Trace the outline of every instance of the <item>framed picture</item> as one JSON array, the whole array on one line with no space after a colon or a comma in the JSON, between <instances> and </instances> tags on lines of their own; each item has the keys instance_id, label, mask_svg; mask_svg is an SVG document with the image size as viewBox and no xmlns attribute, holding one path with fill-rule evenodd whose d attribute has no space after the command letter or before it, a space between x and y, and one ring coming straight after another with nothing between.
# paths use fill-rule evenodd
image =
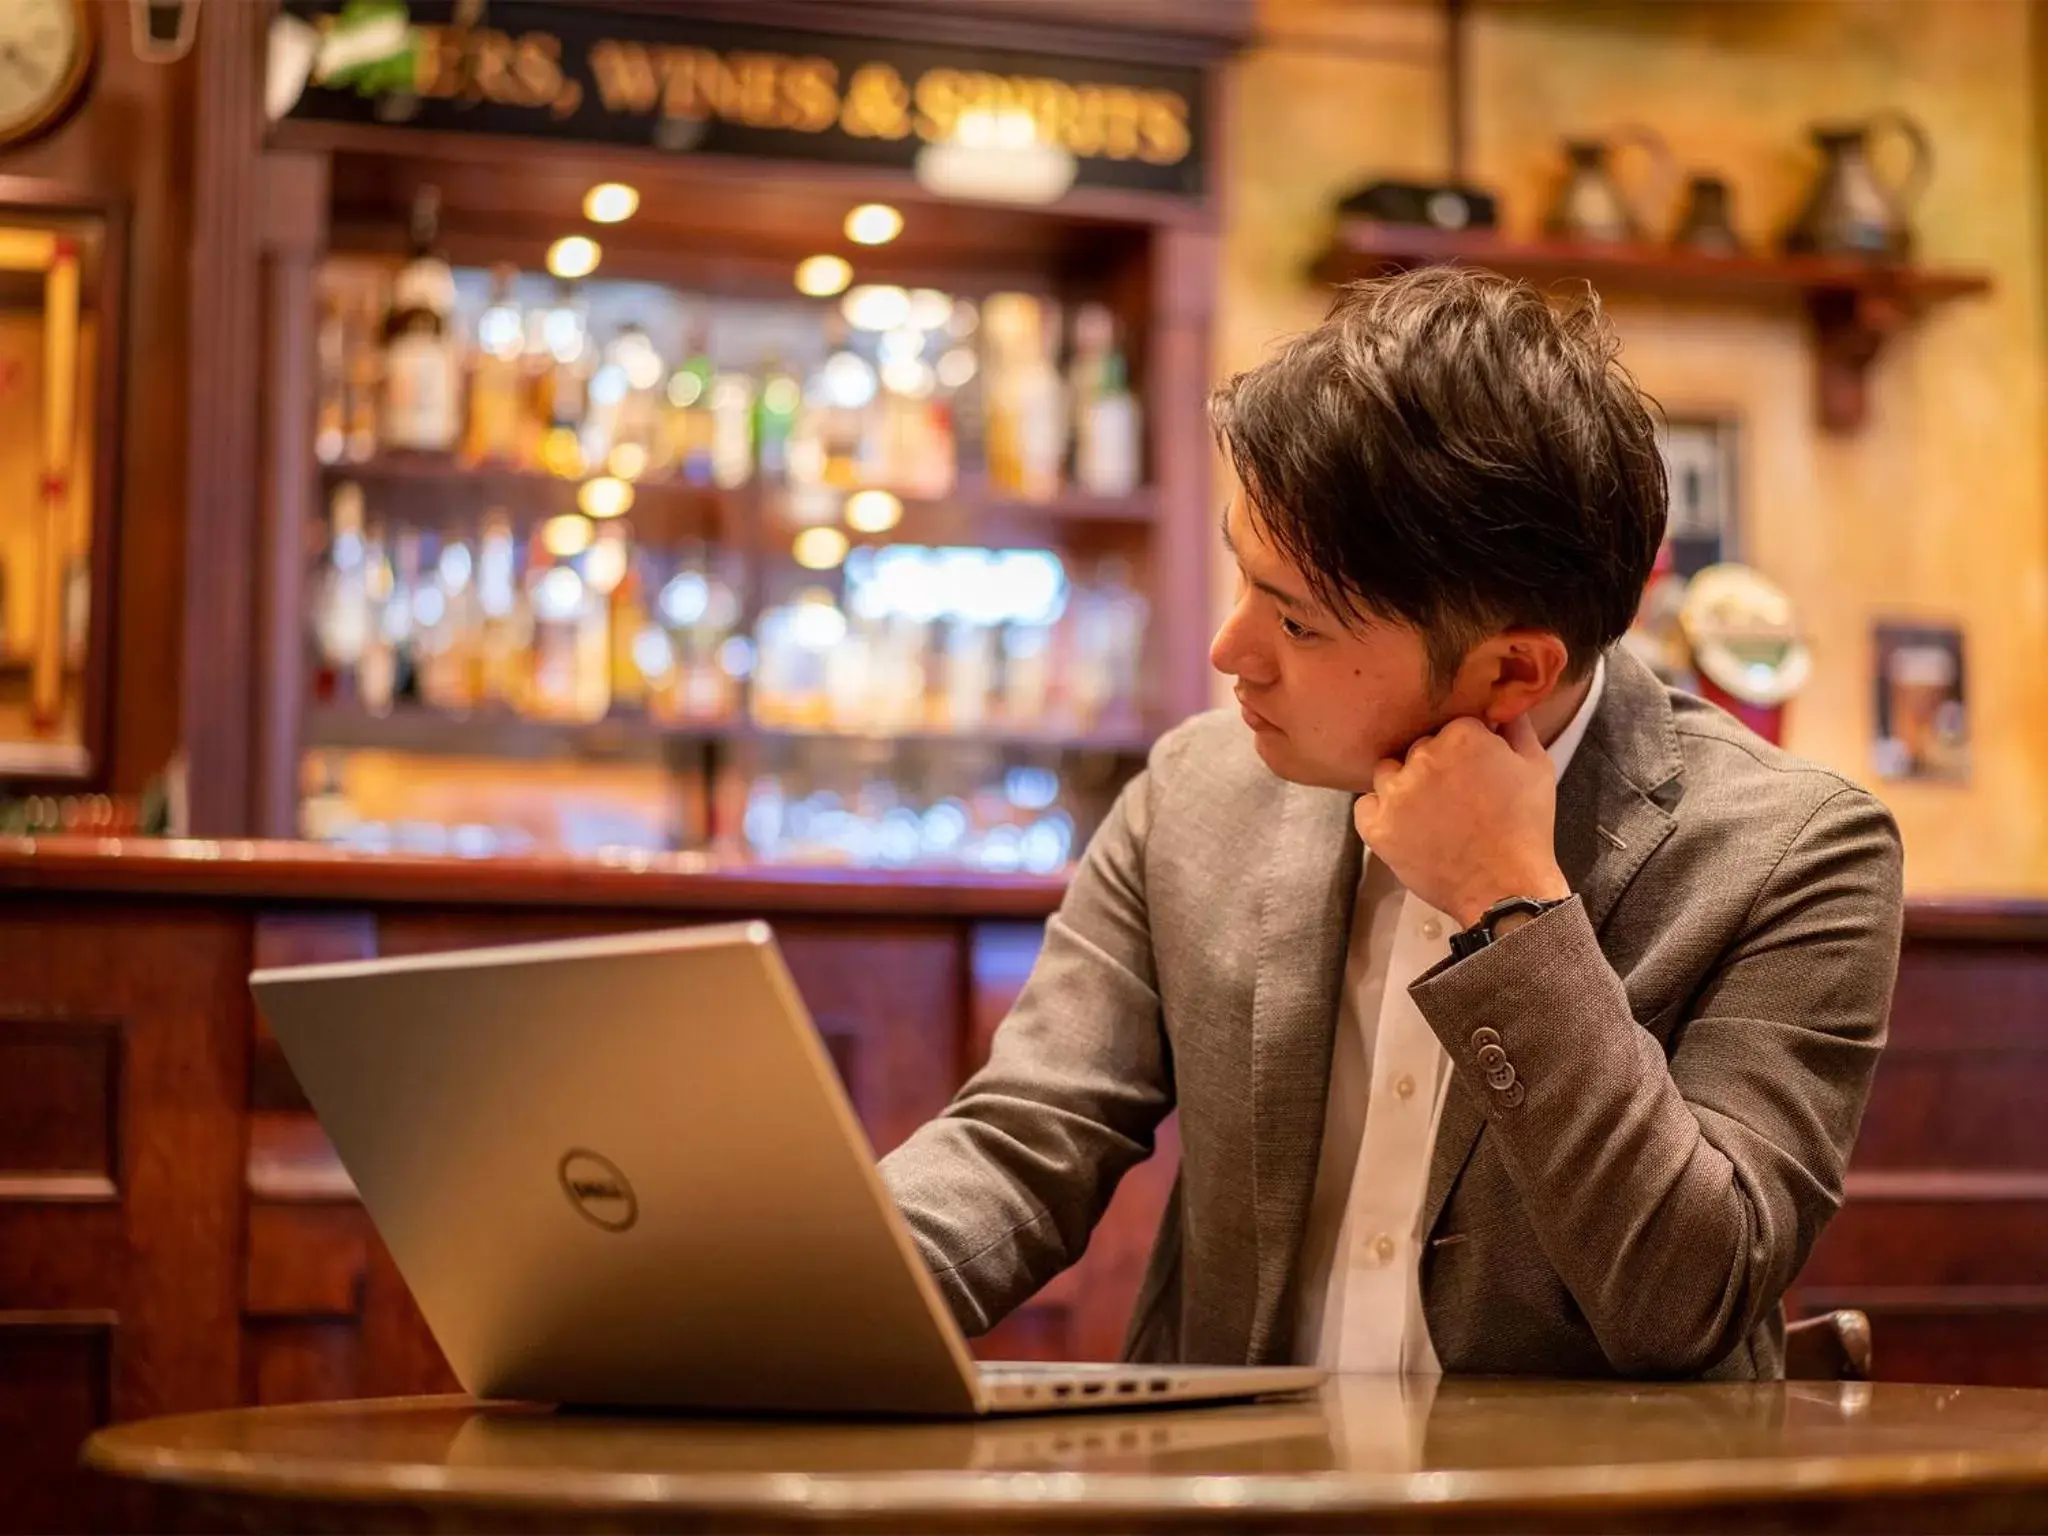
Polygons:
<instances>
[{"instance_id":1,"label":"framed picture","mask_svg":"<svg viewBox=\"0 0 2048 1536\"><path fill-rule=\"evenodd\" d=\"M113 540L120 426L120 372L125 222L122 210L88 191L40 180L0 175L0 779L13 788L80 788L105 774L112 665Z\"/></svg>"},{"instance_id":2,"label":"framed picture","mask_svg":"<svg viewBox=\"0 0 2048 1536\"><path fill-rule=\"evenodd\" d=\"M1880 621L1874 629L1875 735L1873 750L1875 771L1885 779L1963 781L1969 776L1970 748L1965 686L1964 638L1959 625Z\"/></svg>"},{"instance_id":3,"label":"framed picture","mask_svg":"<svg viewBox=\"0 0 2048 1536\"><path fill-rule=\"evenodd\" d=\"M1670 488L1666 543L1673 573L1686 580L1708 565L1740 558L1737 496L1736 425L1732 418L1677 416L1658 425L1658 441L1665 463Z\"/></svg>"}]
</instances>

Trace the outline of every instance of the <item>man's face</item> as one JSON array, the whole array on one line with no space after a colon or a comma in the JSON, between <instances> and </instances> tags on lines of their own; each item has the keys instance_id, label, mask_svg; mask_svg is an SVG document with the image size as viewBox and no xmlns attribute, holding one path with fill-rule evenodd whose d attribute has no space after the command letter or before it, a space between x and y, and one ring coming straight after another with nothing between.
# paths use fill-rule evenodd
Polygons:
<instances>
[{"instance_id":1,"label":"man's face","mask_svg":"<svg viewBox=\"0 0 2048 1536\"><path fill-rule=\"evenodd\" d=\"M1223 534L1240 571L1236 601L1211 643L1211 665L1236 679L1235 693L1262 759L1278 776L1299 783L1361 792L1370 788L1374 768L1382 758L1401 756L1416 739L1441 727L1455 712L1454 699L1434 697L1421 633L1404 624L1376 620L1346 624L1316 604L1298 567L1265 540L1239 491L1226 509Z\"/></svg>"}]
</instances>

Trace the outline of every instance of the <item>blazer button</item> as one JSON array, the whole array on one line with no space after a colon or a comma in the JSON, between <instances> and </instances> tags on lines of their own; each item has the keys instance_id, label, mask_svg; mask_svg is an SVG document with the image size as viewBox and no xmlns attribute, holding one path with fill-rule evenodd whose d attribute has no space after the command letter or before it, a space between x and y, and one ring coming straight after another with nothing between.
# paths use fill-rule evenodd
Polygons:
<instances>
[{"instance_id":1,"label":"blazer button","mask_svg":"<svg viewBox=\"0 0 2048 1536\"><path fill-rule=\"evenodd\" d=\"M1508 1085L1501 1093L1501 1101L1508 1108L1517 1108L1525 1101L1526 1095L1524 1085L1517 1081Z\"/></svg>"},{"instance_id":2,"label":"blazer button","mask_svg":"<svg viewBox=\"0 0 2048 1536\"><path fill-rule=\"evenodd\" d=\"M1477 1057L1478 1063L1482 1070L1490 1074L1498 1070L1509 1061L1503 1048L1496 1044L1487 1044L1480 1049Z\"/></svg>"},{"instance_id":3,"label":"blazer button","mask_svg":"<svg viewBox=\"0 0 2048 1536\"><path fill-rule=\"evenodd\" d=\"M1470 1045L1476 1051L1484 1050L1488 1046L1502 1046L1502 1037L1491 1027L1481 1027L1470 1038Z\"/></svg>"},{"instance_id":4,"label":"blazer button","mask_svg":"<svg viewBox=\"0 0 2048 1536\"><path fill-rule=\"evenodd\" d=\"M1505 1092L1517 1085L1517 1073L1512 1065L1504 1061L1500 1065L1489 1071L1487 1077L1490 1086L1499 1091Z\"/></svg>"}]
</instances>

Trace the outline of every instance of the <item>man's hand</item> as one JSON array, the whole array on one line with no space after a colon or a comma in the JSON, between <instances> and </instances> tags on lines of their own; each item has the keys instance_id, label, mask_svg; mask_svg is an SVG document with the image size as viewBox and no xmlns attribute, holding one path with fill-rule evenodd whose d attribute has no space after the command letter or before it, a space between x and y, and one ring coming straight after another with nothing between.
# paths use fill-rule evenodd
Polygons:
<instances>
[{"instance_id":1,"label":"man's hand","mask_svg":"<svg viewBox=\"0 0 2048 1536\"><path fill-rule=\"evenodd\" d=\"M1514 896L1560 900L1572 894L1554 856L1555 769L1526 715L1509 723L1498 736L1478 719L1462 718L1412 745L1404 760L1386 759L1375 770L1372 791L1357 800L1353 819L1361 838L1415 896L1469 928L1496 902Z\"/></svg>"}]
</instances>

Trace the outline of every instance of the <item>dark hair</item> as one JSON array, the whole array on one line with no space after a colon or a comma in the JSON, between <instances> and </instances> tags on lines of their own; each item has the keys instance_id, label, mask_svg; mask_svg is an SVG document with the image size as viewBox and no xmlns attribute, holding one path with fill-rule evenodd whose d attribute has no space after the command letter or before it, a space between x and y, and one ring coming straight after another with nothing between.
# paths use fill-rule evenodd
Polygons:
<instances>
[{"instance_id":1,"label":"dark hair","mask_svg":"<svg viewBox=\"0 0 2048 1536\"><path fill-rule=\"evenodd\" d=\"M1529 284L1481 270L1435 267L1347 286L1319 328L1291 339L1270 359L1220 385L1210 397L1210 420L1263 534L1300 567L1318 602L1342 619L1398 619L1418 629L1427 643L1434 687L1446 689L1470 646L1506 627L1531 627L1556 632L1568 646L1575 679L1629 627L1662 537L1667 513L1666 476L1646 398L1616 360L1618 345L1593 293L1557 308Z\"/></svg>"}]
</instances>

